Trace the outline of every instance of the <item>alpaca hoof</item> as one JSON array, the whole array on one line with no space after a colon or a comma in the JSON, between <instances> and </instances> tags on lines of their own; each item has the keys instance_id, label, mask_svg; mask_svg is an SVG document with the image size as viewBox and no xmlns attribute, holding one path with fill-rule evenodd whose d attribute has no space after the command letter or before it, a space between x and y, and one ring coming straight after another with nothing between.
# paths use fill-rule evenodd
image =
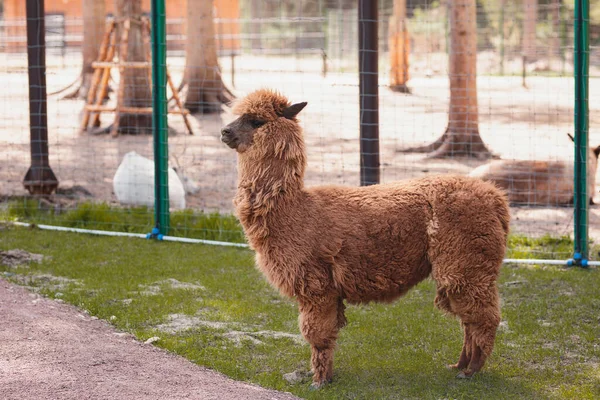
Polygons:
<instances>
[{"instance_id":1,"label":"alpaca hoof","mask_svg":"<svg viewBox=\"0 0 600 400\"><path fill-rule=\"evenodd\" d=\"M474 373L468 370L466 371L460 371L456 376L457 379L470 379Z\"/></svg>"},{"instance_id":2,"label":"alpaca hoof","mask_svg":"<svg viewBox=\"0 0 600 400\"><path fill-rule=\"evenodd\" d=\"M327 384L332 382L332 379L330 379L320 382L314 382L311 384L309 389L312 391L318 390L322 388Z\"/></svg>"}]
</instances>

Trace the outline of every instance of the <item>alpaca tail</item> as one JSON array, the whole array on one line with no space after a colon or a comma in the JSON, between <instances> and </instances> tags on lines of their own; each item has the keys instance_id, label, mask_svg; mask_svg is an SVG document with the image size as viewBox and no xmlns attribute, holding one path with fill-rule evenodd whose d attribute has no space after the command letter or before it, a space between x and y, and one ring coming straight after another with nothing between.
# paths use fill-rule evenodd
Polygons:
<instances>
[{"instance_id":1,"label":"alpaca tail","mask_svg":"<svg viewBox=\"0 0 600 400\"><path fill-rule=\"evenodd\" d=\"M505 189L498 186L496 182L484 181L484 185L488 185L491 200L489 204L502 228L506 236L508 236L510 229L510 211L508 195Z\"/></svg>"},{"instance_id":2,"label":"alpaca tail","mask_svg":"<svg viewBox=\"0 0 600 400\"><path fill-rule=\"evenodd\" d=\"M500 195L498 200L497 213L497 217L507 237L510 230L510 211L508 199L506 194L503 190L499 189Z\"/></svg>"},{"instance_id":3,"label":"alpaca tail","mask_svg":"<svg viewBox=\"0 0 600 400\"><path fill-rule=\"evenodd\" d=\"M510 211L508 195L506 191L502 188L498 186L495 182L488 182L490 181L484 183L489 185L490 192L492 198L489 204L492 210L495 214L496 218L500 224L505 235L507 237L510 231Z\"/></svg>"}]
</instances>

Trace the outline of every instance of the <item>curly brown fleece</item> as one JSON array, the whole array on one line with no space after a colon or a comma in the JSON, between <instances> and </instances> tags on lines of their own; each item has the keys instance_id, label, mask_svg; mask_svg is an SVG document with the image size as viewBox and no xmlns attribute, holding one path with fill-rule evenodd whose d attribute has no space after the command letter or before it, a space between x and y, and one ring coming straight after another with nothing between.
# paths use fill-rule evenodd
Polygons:
<instances>
[{"instance_id":1,"label":"curly brown fleece","mask_svg":"<svg viewBox=\"0 0 600 400\"><path fill-rule=\"evenodd\" d=\"M256 252L257 265L270 282L284 295L296 298L300 312L299 324L302 333L312 348L313 385L317 387L331 380L333 375L333 353L339 329L345 326L344 303L390 302L406 293L414 285L431 275L437 284L436 306L448 313L459 317L464 328L464 345L458 363L453 366L461 370L460 377L469 376L480 370L493 348L496 331L500 321L499 297L496 282L504 254L509 225L509 210L505 195L493 185L473 178L456 176L439 176L390 184L361 187L327 186L305 188L303 181L306 165L306 153L303 135L295 116L306 103L292 105L283 95L267 90L260 90L250 94L235 105L234 111L241 116L222 130L222 141L238 151L239 177L238 189L234 201L236 212L251 246Z\"/></svg>"}]
</instances>

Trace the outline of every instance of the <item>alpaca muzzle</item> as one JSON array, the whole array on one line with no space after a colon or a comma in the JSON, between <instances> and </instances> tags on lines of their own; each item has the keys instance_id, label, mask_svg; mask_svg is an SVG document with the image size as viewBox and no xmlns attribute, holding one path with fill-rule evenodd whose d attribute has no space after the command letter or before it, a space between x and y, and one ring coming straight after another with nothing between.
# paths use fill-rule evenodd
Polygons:
<instances>
[{"instance_id":1,"label":"alpaca muzzle","mask_svg":"<svg viewBox=\"0 0 600 400\"><path fill-rule=\"evenodd\" d=\"M237 146L239 142L236 137L232 130L228 128L223 128L221 131L221 141L229 147L233 149L235 149Z\"/></svg>"}]
</instances>

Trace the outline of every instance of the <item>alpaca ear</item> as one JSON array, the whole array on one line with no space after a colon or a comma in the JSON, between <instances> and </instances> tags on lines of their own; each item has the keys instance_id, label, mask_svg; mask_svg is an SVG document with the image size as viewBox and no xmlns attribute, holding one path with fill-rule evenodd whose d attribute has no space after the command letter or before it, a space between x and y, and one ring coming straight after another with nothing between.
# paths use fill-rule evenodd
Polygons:
<instances>
[{"instance_id":1,"label":"alpaca ear","mask_svg":"<svg viewBox=\"0 0 600 400\"><path fill-rule=\"evenodd\" d=\"M597 146L597 147L593 149L593 152L597 159L598 158L600 157L600 146ZM567 134L572 141L575 142L574 139L574 137L569 133L567 133Z\"/></svg>"},{"instance_id":2,"label":"alpaca ear","mask_svg":"<svg viewBox=\"0 0 600 400\"><path fill-rule=\"evenodd\" d=\"M307 102L300 102L302 103L297 103L290 106L283 110L283 116L288 119L294 119L299 112L307 105Z\"/></svg>"}]
</instances>

